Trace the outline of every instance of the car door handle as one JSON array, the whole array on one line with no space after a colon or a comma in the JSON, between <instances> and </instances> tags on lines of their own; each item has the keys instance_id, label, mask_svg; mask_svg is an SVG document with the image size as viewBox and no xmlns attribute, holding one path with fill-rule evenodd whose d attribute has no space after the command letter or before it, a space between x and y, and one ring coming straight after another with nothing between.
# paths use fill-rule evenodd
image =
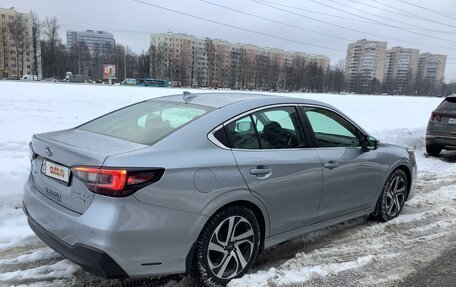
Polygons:
<instances>
[{"instance_id":1,"label":"car door handle","mask_svg":"<svg viewBox=\"0 0 456 287\"><path fill-rule=\"evenodd\" d=\"M326 168L331 169L338 167L340 165L339 162L335 161L330 161L324 164L325 169Z\"/></svg>"},{"instance_id":2,"label":"car door handle","mask_svg":"<svg viewBox=\"0 0 456 287\"><path fill-rule=\"evenodd\" d=\"M273 171L269 168L260 166L258 166L255 168L250 170L250 174L253 175L259 176L263 176L271 173Z\"/></svg>"}]
</instances>

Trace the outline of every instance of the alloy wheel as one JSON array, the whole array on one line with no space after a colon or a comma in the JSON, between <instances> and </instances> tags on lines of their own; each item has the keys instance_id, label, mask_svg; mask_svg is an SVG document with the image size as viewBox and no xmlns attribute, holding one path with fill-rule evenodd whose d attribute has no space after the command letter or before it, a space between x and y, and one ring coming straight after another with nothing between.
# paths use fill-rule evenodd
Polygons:
<instances>
[{"instance_id":1,"label":"alloy wheel","mask_svg":"<svg viewBox=\"0 0 456 287\"><path fill-rule=\"evenodd\" d=\"M215 229L210 239L207 254L207 258L210 269L215 276L221 279L230 279L242 272L248 263L253 253L256 239L254 229L248 220L241 216L235 215L236 216L231 216L222 221Z\"/></svg>"},{"instance_id":2,"label":"alloy wheel","mask_svg":"<svg viewBox=\"0 0 456 287\"><path fill-rule=\"evenodd\" d=\"M389 217L395 217L401 210L405 200L406 196L406 183L401 176L396 176L391 182L386 193L386 211Z\"/></svg>"}]
</instances>

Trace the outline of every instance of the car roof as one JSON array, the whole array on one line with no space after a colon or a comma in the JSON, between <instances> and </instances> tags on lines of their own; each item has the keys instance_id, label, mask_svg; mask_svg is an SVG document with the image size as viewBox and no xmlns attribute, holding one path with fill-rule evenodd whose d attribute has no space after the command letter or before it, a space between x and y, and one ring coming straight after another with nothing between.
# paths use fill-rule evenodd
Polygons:
<instances>
[{"instance_id":1,"label":"car roof","mask_svg":"<svg viewBox=\"0 0 456 287\"><path fill-rule=\"evenodd\" d=\"M260 105L266 102L269 104L274 103L296 103L317 105L330 107L332 106L319 101L296 97L282 96L266 94L250 93L223 92L211 93L191 93L185 92L182 94L173 95L150 99L153 100L163 100L175 102L185 103L187 98L187 102L193 104L207 106L215 108L221 108L228 105L244 102L256 102Z\"/></svg>"}]
</instances>

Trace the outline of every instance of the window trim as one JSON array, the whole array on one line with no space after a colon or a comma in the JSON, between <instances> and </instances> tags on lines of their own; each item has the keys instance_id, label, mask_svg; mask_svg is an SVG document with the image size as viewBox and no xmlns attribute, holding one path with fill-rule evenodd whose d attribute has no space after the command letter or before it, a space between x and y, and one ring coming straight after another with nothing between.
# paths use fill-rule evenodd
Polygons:
<instances>
[{"instance_id":1,"label":"window trim","mask_svg":"<svg viewBox=\"0 0 456 287\"><path fill-rule=\"evenodd\" d=\"M314 144L312 139L308 138L308 134L306 131L307 126L304 122L304 119L302 114L302 110L299 103L285 103L283 104L277 104L267 105L259 107L246 111L231 118L216 127L209 132L207 136L210 141L217 146L225 150L240 151L258 152L271 151L292 151L314 148ZM262 149L260 144L260 149L243 149L227 147L215 138L214 134L219 130L226 127L229 124L241 118L248 116L252 117L252 114L265 109L277 108L278 107L294 107L298 115L299 121L301 125L301 129L304 136L304 140L306 144L306 147L295 148L281 149Z\"/></svg>"}]
</instances>

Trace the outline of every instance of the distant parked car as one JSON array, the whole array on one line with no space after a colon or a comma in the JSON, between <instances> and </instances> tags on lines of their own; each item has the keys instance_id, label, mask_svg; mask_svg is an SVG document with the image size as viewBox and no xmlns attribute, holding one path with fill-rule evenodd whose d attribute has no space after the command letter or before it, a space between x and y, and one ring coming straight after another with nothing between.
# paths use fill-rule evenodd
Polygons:
<instances>
[{"instance_id":1,"label":"distant parked car","mask_svg":"<svg viewBox=\"0 0 456 287\"><path fill-rule=\"evenodd\" d=\"M427 126L426 135L426 150L429 155L434 156L438 156L443 149L448 150L456 150L456 95L446 97L442 102L432 113Z\"/></svg>"},{"instance_id":2,"label":"distant parked car","mask_svg":"<svg viewBox=\"0 0 456 287\"><path fill-rule=\"evenodd\" d=\"M357 217L371 214L385 222L399 215L406 201L413 196L417 169L413 152L403 147L378 142L344 114L331 106L317 101L287 97L234 93L191 94L185 91L183 95L176 95L144 101L110 113L72 129L34 135L30 147L31 172L25 187L23 206L31 227L40 238L56 251L95 274L108 277L132 277L190 272L205 286L222 286L246 273L262 250L305 233Z\"/></svg>"},{"instance_id":3,"label":"distant parked car","mask_svg":"<svg viewBox=\"0 0 456 287\"><path fill-rule=\"evenodd\" d=\"M21 79L22 80L34 81L38 80L38 77L36 75L26 74L28 75L24 75Z\"/></svg>"}]
</instances>

